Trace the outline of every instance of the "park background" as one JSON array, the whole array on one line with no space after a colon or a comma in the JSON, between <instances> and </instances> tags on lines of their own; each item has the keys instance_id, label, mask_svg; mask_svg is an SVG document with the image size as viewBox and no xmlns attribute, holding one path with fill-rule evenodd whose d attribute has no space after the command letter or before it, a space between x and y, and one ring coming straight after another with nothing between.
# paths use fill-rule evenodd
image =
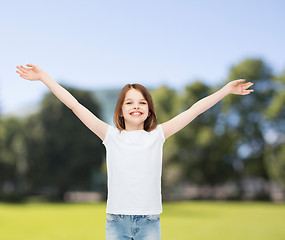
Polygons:
<instances>
[{"instance_id":1,"label":"park background","mask_svg":"<svg viewBox=\"0 0 285 240\"><path fill-rule=\"evenodd\" d=\"M267 1L83 1L79 3L64 1L11 1L3 3L0 12L2 36L0 40L1 55L0 60L0 201L4 202L0 216L1 223L20 222L21 210L28 211L24 218L40 222L39 230L45 223L40 221L41 217L32 215L40 202L61 202L61 204L39 205L60 212L56 207L78 206L65 202L97 202L103 220L107 188L105 149L100 139L85 127L68 108L52 95L43 83L24 80L16 74L16 65L31 63L39 65L54 79L68 90L85 106L100 118L110 124L119 91L125 84L137 82L146 86L152 94L159 123L166 121L190 107L193 103L217 90L230 81L240 78L253 82L254 93L247 96L230 95L197 118L182 130L165 141L163 155L162 195L167 210L171 202L178 204L179 211L169 210L164 212L166 221L161 227L166 239L170 239L165 230L179 224L178 214L171 218L171 212L178 212L183 219L183 201L221 201L240 201L241 205L249 201L265 201L270 207L271 220L245 232L245 237L252 238L262 229L270 229L264 239L281 239L285 236L278 224L284 217L285 163L284 85L285 81L284 32L284 1ZM180 239L191 239L191 232L187 233L188 227L196 229L190 222L197 217L205 225L209 216L216 220L215 214L203 213L207 207L202 205L189 211L188 222L182 227ZM27 231L27 239L38 238L48 231L43 228L42 232L33 230ZM221 223L221 232L216 233L213 225L209 224L209 232L218 234L216 238L221 240L227 226ZM18 238L8 226L2 233L8 234L6 239ZM54 233L60 239L70 239L67 232ZM210 239L199 232L195 239ZM277 206L279 215L274 216L272 208ZM243 218L237 218L236 226L243 223ZM240 205L233 205L231 209L238 211ZM167 225L167 219L172 219L172 224ZM254 216L267 216L260 213ZM78 217L82 223L84 218ZM102 226L99 231L104 232Z\"/></svg>"}]
</instances>

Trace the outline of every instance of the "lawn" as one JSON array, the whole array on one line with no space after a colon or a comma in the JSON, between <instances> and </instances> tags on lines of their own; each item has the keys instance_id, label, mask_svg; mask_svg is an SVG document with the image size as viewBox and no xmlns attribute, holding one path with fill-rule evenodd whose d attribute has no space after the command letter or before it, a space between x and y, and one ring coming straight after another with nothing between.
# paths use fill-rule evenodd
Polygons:
<instances>
[{"instance_id":1,"label":"lawn","mask_svg":"<svg viewBox=\"0 0 285 240\"><path fill-rule=\"evenodd\" d=\"M248 240L285 240L285 204L261 203L217 202L202 202L191 201L187 202L163 203L163 212L160 216L161 220L162 234L162 240ZM106 203L79 204L50 204L46 203L14 204L8 204L0 203L0 239L8 240L84 240L105 239Z\"/></svg>"}]
</instances>

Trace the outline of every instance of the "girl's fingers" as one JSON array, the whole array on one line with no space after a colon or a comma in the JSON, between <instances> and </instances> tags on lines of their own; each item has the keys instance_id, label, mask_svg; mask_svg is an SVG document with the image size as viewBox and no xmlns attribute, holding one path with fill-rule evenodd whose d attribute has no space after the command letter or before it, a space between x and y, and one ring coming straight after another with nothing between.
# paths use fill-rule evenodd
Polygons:
<instances>
[{"instance_id":1,"label":"girl's fingers","mask_svg":"<svg viewBox=\"0 0 285 240\"><path fill-rule=\"evenodd\" d=\"M29 67L31 67L35 68L36 66L33 64L25 64Z\"/></svg>"},{"instance_id":2,"label":"girl's fingers","mask_svg":"<svg viewBox=\"0 0 285 240\"><path fill-rule=\"evenodd\" d=\"M19 75L20 73L20 77L28 77L28 75L22 72L18 71L16 71Z\"/></svg>"},{"instance_id":3,"label":"girl's fingers","mask_svg":"<svg viewBox=\"0 0 285 240\"><path fill-rule=\"evenodd\" d=\"M252 90L245 90L243 94L243 95L247 95L251 93L252 92L254 92L254 90L250 89Z\"/></svg>"},{"instance_id":4,"label":"girl's fingers","mask_svg":"<svg viewBox=\"0 0 285 240\"><path fill-rule=\"evenodd\" d=\"M29 77L25 75L20 74L20 78L21 77L25 79L29 79Z\"/></svg>"},{"instance_id":5,"label":"girl's fingers","mask_svg":"<svg viewBox=\"0 0 285 240\"><path fill-rule=\"evenodd\" d=\"M22 74L24 73L22 69L21 68L17 66L17 68L21 71L16 71L17 73Z\"/></svg>"},{"instance_id":6,"label":"girl's fingers","mask_svg":"<svg viewBox=\"0 0 285 240\"><path fill-rule=\"evenodd\" d=\"M243 83L243 88L246 89L253 85L253 83L249 82L244 84Z\"/></svg>"},{"instance_id":7,"label":"girl's fingers","mask_svg":"<svg viewBox=\"0 0 285 240\"><path fill-rule=\"evenodd\" d=\"M235 81L239 82L238 83L245 81L245 79L239 79Z\"/></svg>"},{"instance_id":8,"label":"girl's fingers","mask_svg":"<svg viewBox=\"0 0 285 240\"><path fill-rule=\"evenodd\" d=\"M251 84L247 84L242 87L245 89L246 89L250 87L251 86L253 85Z\"/></svg>"},{"instance_id":9,"label":"girl's fingers","mask_svg":"<svg viewBox=\"0 0 285 240\"><path fill-rule=\"evenodd\" d=\"M28 78L28 75L24 74L22 74L21 72L20 77L24 78Z\"/></svg>"},{"instance_id":10,"label":"girl's fingers","mask_svg":"<svg viewBox=\"0 0 285 240\"><path fill-rule=\"evenodd\" d=\"M18 66L15 67L20 70L22 69Z\"/></svg>"},{"instance_id":11,"label":"girl's fingers","mask_svg":"<svg viewBox=\"0 0 285 240\"><path fill-rule=\"evenodd\" d=\"M28 69L26 68L22 65L20 65L20 67L26 70Z\"/></svg>"},{"instance_id":12,"label":"girl's fingers","mask_svg":"<svg viewBox=\"0 0 285 240\"><path fill-rule=\"evenodd\" d=\"M21 71L26 73L27 72L25 68L22 66L16 66L16 68L17 68Z\"/></svg>"},{"instance_id":13,"label":"girl's fingers","mask_svg":"<svg viewBox=\"0 0 285 240\"><path fill-rule=\"evenodd\" d=\"M26 67L25 69L21 64L20 69L21 70L25 73L27 73Z\"/></svg>"}]
</instances>

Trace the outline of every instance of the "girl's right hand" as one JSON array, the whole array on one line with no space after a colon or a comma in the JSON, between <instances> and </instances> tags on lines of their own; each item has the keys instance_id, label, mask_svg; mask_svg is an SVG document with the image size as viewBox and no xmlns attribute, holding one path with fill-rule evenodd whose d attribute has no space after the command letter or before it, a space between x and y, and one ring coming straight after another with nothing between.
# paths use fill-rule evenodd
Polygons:
<instances>
[{"instance_id":1,"label":"girl's right hand","mask_svg":"<svg viewBox=\"0 0 285 240\"><path fill-rule=\"evenodd\" d=\"M21 65L16 67L16 68L20 70L21 71L16 71L20 76L21 77L28 80L33 81L41 80L43 75L46 73L38 66L33 64L25 64L29 67L32 67L30 68L26 68Z\"/></svg>"}]
</instances>

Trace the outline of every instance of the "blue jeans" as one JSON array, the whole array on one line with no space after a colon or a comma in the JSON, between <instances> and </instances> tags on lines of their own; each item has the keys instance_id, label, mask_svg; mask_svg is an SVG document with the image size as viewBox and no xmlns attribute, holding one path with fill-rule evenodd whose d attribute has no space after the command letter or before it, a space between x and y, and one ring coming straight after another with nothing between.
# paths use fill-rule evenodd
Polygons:
<instances>
[{"instance_id":1,"label":"blue jeans","mask_svg":"<svg viewBox=\"0 0 285 240\"><path fill-rule=\"evenodd\" d=\"M111 214L107 213L106 226L105 224L106 236L106 240L161 240L161 230L160 219L159 214L153 215L131 215Z\"/></svg>"}]
</instances>

